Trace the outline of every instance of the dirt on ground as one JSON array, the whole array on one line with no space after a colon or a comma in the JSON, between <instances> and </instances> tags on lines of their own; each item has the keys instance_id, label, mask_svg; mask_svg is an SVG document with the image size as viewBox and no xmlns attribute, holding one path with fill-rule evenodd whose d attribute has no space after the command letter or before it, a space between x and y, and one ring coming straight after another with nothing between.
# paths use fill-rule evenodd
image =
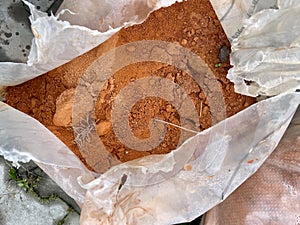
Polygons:
<instances>
[{"instance_id":1,"label":"dirt on ground","mask_svg":"<svg viewBox=\"0 0 300 225\"><path fill-rule=\"evenodd\" d=\"M190 0L175 4L170 7L161 9L151 14L144 23L123 29L104 43L70 62L39 77L20 85L8 88L7 103L21 111L35 118L43 124L68 146L90 169L95 169L93 163L86 161L74 140L74 132L72 126L72 107L75 90L78 84L78 80L82 77L89 66L98 58L111 49L127 43L143 40L161 40L179 44L200 56L215 75L218 85L222 87L226 108L226 113L228 117L233 115L254 103L254 99L234 93L234 86L226 77L227 72L230 68L229 57L230 44L211 5L208 0ZM130 149L120 142L114 133L111 120L112 105L120 90L130 83L143 77L152 76L164 77L180 85L191 98L199 115L199 130L204 130L212 126L212 118L209 102L206 95L199 85L186 73L173 66L155 62L143 62L130 65L116 72L105 84L98 98L95 111L96 128L99 136L107 149L114 157L123 162L151 154L162 154L167 153L176 148L180 137L180 129L168 124L165 138L160 145L150 151L141 151ZM155 97L148 97L136 102L129 115L129 124L135 136L142 139L150 136L149 121L156 116L174 125L180 125L179 115L175 108L166 100Z\"/></svg>"}]
</instances>

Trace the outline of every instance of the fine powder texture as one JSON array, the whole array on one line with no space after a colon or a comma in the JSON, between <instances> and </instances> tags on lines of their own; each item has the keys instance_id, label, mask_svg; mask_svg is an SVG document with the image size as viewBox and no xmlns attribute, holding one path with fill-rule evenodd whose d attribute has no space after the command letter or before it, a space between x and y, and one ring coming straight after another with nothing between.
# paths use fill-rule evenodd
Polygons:
<instances>
[{"instance_id":1,"label":"fine powder texture","mask_svg":"<svg viewBox=\"0 0 300 225\"><path fill-rule=\"evenodd\" d=\"M200 56L213 72L222 90L226 106L226 113L228 117L233 115L254 103L254 99L234 93L234 87L226 77L227 72L230 67L229 60L229 53L230 45L217 17L208 0L191 0L189 1L175 4L170 7L161 9L151 14L143 24L133 26L122 30L104 43L70 62L39 77L18 86L8 88L7 103L21 111L37 119L49 129L69 147L90 169L95 168L90 162L86 162L79 150L74 140L74 134L72 126L72 107L75 90L79 80L91 64L103 54L116 47L127 43L144 40L161 40L179 44ZM180 129L174 126L168 125L165 138L160 145L150 151L139 151L130 149L121 143L114 134L111 119L112 104L119 91L131 82L147 76L154 76L163 77L174 82L182 87L192 100L199 115L200 131L209 128L212 124L210 106L205 94L199 85L186 73L170 65L156 62L143 62L130 65L118 71L106 82L99 95L95 112L96 129L107 150L116 158L123 162L151 154L162 154L167 153L176 148L180 135ZM132 108L129 117L129 124L135 136L142 139L150 136L149 123L155 116L172 124L180 125L179 115L175 108L166 100L149 96L136 103ZM215 90L209 90L212 95Z\"/></svg>"}]
</instances>

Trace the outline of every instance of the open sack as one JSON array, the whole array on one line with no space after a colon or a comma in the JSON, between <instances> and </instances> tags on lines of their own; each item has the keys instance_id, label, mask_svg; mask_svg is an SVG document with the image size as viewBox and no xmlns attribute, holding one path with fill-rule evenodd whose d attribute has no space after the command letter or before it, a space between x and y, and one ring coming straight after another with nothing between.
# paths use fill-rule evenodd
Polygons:
<instances>
[{"instance_id":1,"label":"open sack","mask_svg":"<svg viewBox=\"0 0 300 225\"><path fill-rule=\"evenodd\" d=\"M277 224L298 224L300 220L299 211L300 211L299 204L300 197L298 191L300 187L299 178L299 151L300 145L299 134L300 130L299 125L300 112L299 108L278 146L257 172L242 185L230 196L222 203L211 210L206 214L204 224L214 225L217 224L268 224L272 223Z\"/></svg>"},{"instance_id":2,"label":"open sack","mask_svg":"<svg viewBox=\"0 0 300 225\"><path fill-rule=\"evenodd\" d=\"M260 167L278 145L297 109L300 103L300 94L295 92L299 87L299 74L297 68L299 61L296 57L299 53L296 21L288 19L299 12L299 4L291 1L278 4L278 8L262 11L248 19L239 38L233 41L232 62L234 66L228 76L236 85L236 91L253 96L261 95L274 96L258 103L202 132L195 133L169 154L148 156L125 163L111 165L101 173L91 173L68 148L39 122L1 102L0 107L0 154L14 163L33 160L65 190L82 207L81 224L171 224L189 221L204 213L225 199ZM147 2L143 7L148 9L141 15L136 15L136 11L127 9L140 1L121 1L114 4L106 3L103 9L103 26L98 29L105 33L59 20L54 16L49 17L38 11L30 4L32 29L35 36L27 64L0 63L0 86L15 85L31 79L72 59L106 40L122 27L142 22L150 12L161 7L172 5L174 1ZM235 31L227 29L231 13L240 18L246 18L246 12L236 4L230 7L234 10L222 14L219 3L212 2L229 38L235 35ZM131 60L148 60L162 56L161 61L171 63L175 60L164 56L163 52L151 53L142 55ZM109 74L118 69L107 60L102 66L88 72L92 74L107 65ZM120 54L126 54L119 47L109 59L118 60ZM285 42L279 41L276 31L289 37ZM201 62L191 67L203 72L204 67ZM284 139L292 142L299 134L291 128L293 139ZM90 26L94 29L94 25L82 20L80 25ZM285 21L290 26L277 26L279 21ZM171 46L172 51L184 52L184 50ZM72 22L71 14L65 13L67 19ZM143 47L149 47L154 42L147 42ZM253 30L258 23L262 24L259 29ZM145 87L141 84L141 93L145 92ZM278 73L272 73L274 64ZM101 75L99 86L105 78ZM96 92L92 87L87 93ZM123 118L122 115L116 114L116 118ZM289 32L292 26L296 32ZM127 62L119 61L117 66ZM187 132L193 129L187 125ZM161 94L163 89L155 90ZM84 97L82 104L88 101ZM239 23L234 27L239 30ZM136 45L135 50L141 46ZM55 44L57 48L51 48ZM299 166L296 162L295 167Z\"/></svg>"}]
</instances>

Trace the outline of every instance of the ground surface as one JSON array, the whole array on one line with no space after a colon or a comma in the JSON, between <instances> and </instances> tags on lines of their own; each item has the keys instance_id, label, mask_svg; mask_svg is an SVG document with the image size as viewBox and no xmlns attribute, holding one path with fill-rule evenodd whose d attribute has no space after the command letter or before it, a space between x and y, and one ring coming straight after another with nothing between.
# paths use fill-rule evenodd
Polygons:
<instances>
[{"instance_id":1,"label":"ground surface","mask_svg":"<svg viewBox=\"0 0 300 225\"><path fill-rule=\"evenodd\" d=\"M33 36L30 26L30 22L28 17L30 16L29 10L21 0L0 0L0 58L0 62L26 62L31 48L31 43ZM57 9L57 5L62 1L54 0L27 0L36 6L40 10L45 12L49 11L55 12Z\"/></svg>"},{"instance_id":2,"label":"ground surface","mask_svg":"<svg viewBox=\"0 0 300 225\"><path fill-rule=\"evenodd\" d=\"M48 225L54 225L58 224L63 225L79 225L79 216L80 210L76 203L69 197L65 194L63 190L59 187L39 168L33 163L22 164L21 168L18 170L13 168L11 164L0 157L0 220L0 225L39 225L43 224ZM12 171L16 171L15 175Z\"/></svg>"}]
</instances>

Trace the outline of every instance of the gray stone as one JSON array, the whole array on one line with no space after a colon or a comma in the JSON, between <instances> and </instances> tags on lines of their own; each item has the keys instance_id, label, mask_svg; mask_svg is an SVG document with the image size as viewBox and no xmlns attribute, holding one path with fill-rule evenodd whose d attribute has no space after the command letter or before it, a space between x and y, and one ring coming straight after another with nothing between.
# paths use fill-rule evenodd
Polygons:
<instances>
[{"instance_id":1,"label":"gray stone","mask_svg":"<svg viewBox=\"0 0 300 225\"><path fill-rule=\"evenodd\" d=\"M223 63L228 61L230 52L227 46L225 45L223 45L220 50L218 57L218 58L221 63Z\"/></svg>"},{"instance_id":2,"label":"gray stone","mask_svg":"<svg viewBox=\"0 0 300 225\"><path fill-rule=\"evenodd\" d=\"M79 214L74 209L69 206L70 204L58 197L54 198L46 199L41 198L37 195L30 192L26 192L22 187L18 187L15 180L9 180L9 176L8 173L11 166L9 162L5 161L2 156L0 159L0 224L3 225L53 225L57 224L63 220L62 224L75 225L79 225ZM38 172L45 184L47 184L47 191L43 194L57 194L58 190L62 191L58 186L33 163L22 164L22 169L19 170L21 176L23 171Z\"/></svg>"},{"instance_id":3,"label":"gray stone","mask_svg":"<svg viewBox=\"0 0 300 225\"><path fill-rule=\"evenodd\" d=\"M64 225L77 225L81 224L79 222L79 214L78 214L75 212L71 212L66 218L64 222Z\"/></svg>"},{"instance_id":4,"label":"gray stone","mask_svg":"<svg viewBox=\"0 0 300 225\"><path fill-rule=\"evenodd\" d=\"M26 62L31 48L32 38L33 40L33 34L30 27L30 22L28 18L30 14L29 9L21 0L0 0L0 62ZM54 11L55 13L62 1L52 0L27 0L36 6L40 10L46 12Z\"/></svg>"}]
</instances>

